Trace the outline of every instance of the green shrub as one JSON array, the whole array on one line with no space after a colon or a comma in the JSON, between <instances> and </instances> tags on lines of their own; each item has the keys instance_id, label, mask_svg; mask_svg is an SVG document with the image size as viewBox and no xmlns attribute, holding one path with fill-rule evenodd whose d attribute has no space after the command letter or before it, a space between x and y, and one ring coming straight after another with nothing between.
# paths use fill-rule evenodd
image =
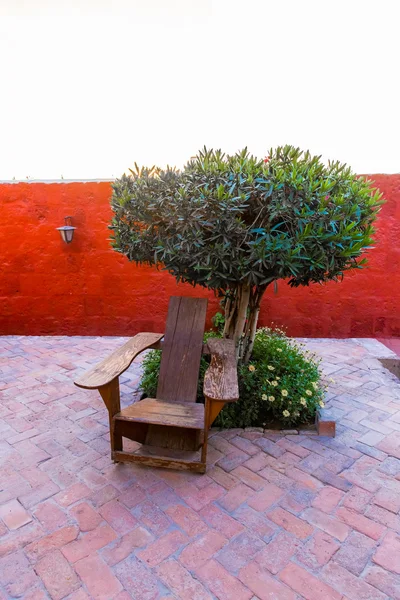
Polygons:
<instances>
[{"instance_id":1,"label":"green shrub","mask_svg":"<svg viewBox=\"0 0 400 600\"><path fill-rule=\"evenodd\" d=\"M225 428L256 426L265 426L272 422L280 422L283 427L291 427L298 424L312 421L318 407L322 407L326 387L322 384L318 358L304 350L304 345L289 338L279 329L262 328L257 331L251 359L248 365L239 365L238 370L240 398L238 402L226 405L213 425ZM156 393L161 356L161 351L150 351L143 360L143 373L141 384L144 393L150 397L155 397ZM198 402L204 402L203 389L204 374L209 364L209 357L203 356L201 360L198 394ZM205 340L216 335L213 331L205 334Z\"/></svg>"}]
</instances>

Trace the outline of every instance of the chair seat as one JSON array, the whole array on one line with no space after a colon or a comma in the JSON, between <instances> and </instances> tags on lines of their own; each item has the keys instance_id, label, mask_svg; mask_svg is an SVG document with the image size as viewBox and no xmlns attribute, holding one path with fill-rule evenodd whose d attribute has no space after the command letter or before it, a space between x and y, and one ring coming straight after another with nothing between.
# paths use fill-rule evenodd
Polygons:
<instances>
[{"instance_id":1,"label":"chair seat","mask_svg":"<svg viewBox=\"0 0 400 600\"><path fill-rule=\"evenodd\" d=\"M114 419L121 421L131 421L152 424L168 426L180 427L188 429L204 429L205 421L204 405L200 403L190 402L167 402L160 400L149 398L145 398L139 402L132 404L115 415Z\"/></svg>"}]
</instances>

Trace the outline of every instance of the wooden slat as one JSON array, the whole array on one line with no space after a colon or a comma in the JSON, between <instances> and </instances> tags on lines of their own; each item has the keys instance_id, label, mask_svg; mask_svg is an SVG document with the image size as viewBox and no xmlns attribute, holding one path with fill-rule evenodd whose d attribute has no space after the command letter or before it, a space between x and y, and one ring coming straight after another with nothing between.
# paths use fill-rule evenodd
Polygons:
<instances>
[{"instance_id":1,"label":"wooden slat","mask_svg":"<svg viewBox=\"0 0 400 600\"><path fill-rule=\"evenodd\" d=\"M197 397L197 389L201 356L202 352L207 304L207 299L184 297L171 297L170 301L165 333L157 394L157 398L171 402L195 402Z\"/></svg>"},{"instance_id":2,"label":"wooden slat","mask_svg":"<svg viewBox=\"0 0 400 600\"><path fill-rule=\"evenodd\" d=\"M74 383L79 387L87 389L96 389L107 384L120 375L127 369L138 354L157 343L163 336L163 334L157 333L139 333L101 362L78 378Z\"/></svg>"},{"instance_id":3,"label":"wooden slat","mask_svg":"<svg viewBox=\"0 0 400 600\"><path fill-rule=\"evenodd\" d=\"M148 398L131 405L118 413L114 418L118 420L131 421L143 423L149 423L159 425L181 427L187 429L204 429L204 405L197 403L179 403L175 402L171 403Z\"/></svg>"},{"instance_id":4,"label":"wooden slat","mask_svg":"<svg viewBox=\"0 0 400 600\"><path fill-rule=\"evenodd\" d=\"M239 397L235 345L233 340L214 338L210 338L207 343L209 349L211 354L211 360L210 367L207 369L204 380L204 395L210 399L228 402L237 401Z\"/></svg>"},{"instance_id":5,"label":"wooden slat","mask_svg":"<svg viewBox=\"0 0 400 600\"><path fill-rule=\"evenodd\" d=\"M173 459L173 458L154 455L142 455L137 453L117 452L113 452L112 457L114 461L129 462L136 462L147 466L156 467L161 467L173 469L185 470L202 473L205 473L206 469L206 464L201 462L181 459Z\"/></svg>"}]
</instances>

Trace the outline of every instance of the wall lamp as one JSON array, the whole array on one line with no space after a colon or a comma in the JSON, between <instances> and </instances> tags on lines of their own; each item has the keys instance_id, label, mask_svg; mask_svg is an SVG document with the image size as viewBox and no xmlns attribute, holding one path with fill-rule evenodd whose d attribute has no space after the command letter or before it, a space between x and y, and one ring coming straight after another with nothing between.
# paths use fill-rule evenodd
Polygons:
<instances>
[{"instance_id":1,"label":"wall lamp","mask_svg":"<svg viewBox=\"0 0 400 600\"><path fill-rule=\"evenodd\" d=\"M68 244L72 242L74 234L74 230L77 228L72 226L72 217L70 216L66 216L65 219L65 225L61 227L58 227L57 230L60 231L61 237L64 242Z\"/></svg>"}]
</instances>

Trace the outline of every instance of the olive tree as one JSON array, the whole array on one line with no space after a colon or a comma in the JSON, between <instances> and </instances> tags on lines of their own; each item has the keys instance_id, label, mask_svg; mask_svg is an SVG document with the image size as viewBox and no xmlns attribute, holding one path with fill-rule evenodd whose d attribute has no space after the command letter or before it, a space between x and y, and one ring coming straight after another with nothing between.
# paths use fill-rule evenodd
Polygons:
<instances>
[{"instance_id":1,"label":"olive tree","mask_svg":"<svg viewBox=\"0 0 400 600\"><path fill-rule=\"evenodd\" d=\"M289 145L271 150L268 159L257 159L245 149L232 156L226 155L219 150L202 150L181 170L137 167L114 182L111 202L114 213L111 225L113 248L138 264L154 265L168 271L177 281L205 287L222 297L225 314L224 336L235 340L239 359L247 363L251 355L262 298L268 286L283 278L293 287L341 280L347 270L363 268L367 261L362 255L372 244L373 224L382 202L380 192L365 178L356 176L349 167L338 162L323 163L319 157Z\"/></svg>"}]
</instances>

